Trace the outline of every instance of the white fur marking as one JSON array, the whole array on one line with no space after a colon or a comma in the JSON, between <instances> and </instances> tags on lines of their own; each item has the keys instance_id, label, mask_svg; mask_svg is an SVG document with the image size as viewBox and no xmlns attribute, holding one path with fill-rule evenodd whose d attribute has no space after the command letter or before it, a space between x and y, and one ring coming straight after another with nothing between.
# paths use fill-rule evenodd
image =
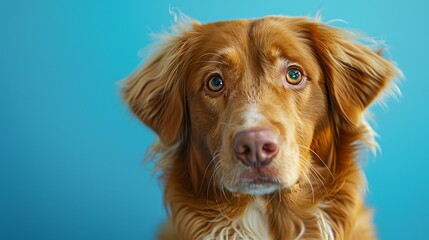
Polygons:
<instances>
[{"instance_id":1,"label":"white fur marking","mask_svg":"<svg viewBox=\"0 0 429 240\"><path fill-rule=\"evenodd\" d=\"M246 128L250 128L258 125L264 118L264 117L257 108L256 105L252 104L250 104L248 108L248 110L244 115L245 122L243 127Z\"/></svg>"},{"instance_id":2,"label":"white fur marking","mask_svg":"<svg viewBox=\"0 0 429 240\"><path fill-rule=\"evenodd\" d=\"M328 240L334 240L334 234L331 225L327 216L323 209L323 207L316 209L315 215L317 216L318 220L317 222L320 233L320 235L321 239Z\"/></svg>"},{"instance_id":3,"label":"white fur marking","mask_svg":"<svg viewBox=\"0 0 429 240\"><path fill-rule=\"evenodd\" d=\"M236 240L234 239L247 240L270 240L271 238L269 234L268 218L265 212L264 208L264 204L262 200L258 198L256 198L253 204L251 204L243 215L239 218L229 223L229 224L214 228L210 235L206 236L203 240L225 240L229 239Z\"/></svg>"},{"instance_id":4,"label":"white fur marking","mask_svg":"<svg viewBox=\"0 0 429 240\"><path fill-rule=\"evenodd\" d=\"M260 195L269 194L278 190L280 187L276 185L277 186L271 186L257 185L252 188L253 189L247 189L241 190L239 191L245 192L252 195Z\"/></svg>"}]
</instances>

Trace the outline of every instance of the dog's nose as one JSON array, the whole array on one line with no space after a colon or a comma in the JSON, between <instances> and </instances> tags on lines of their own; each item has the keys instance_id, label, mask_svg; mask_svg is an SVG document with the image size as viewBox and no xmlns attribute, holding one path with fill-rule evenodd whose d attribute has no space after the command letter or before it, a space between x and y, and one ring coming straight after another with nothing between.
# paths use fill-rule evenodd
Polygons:
<instances>
[{"instance_id":1,"label":"dog's nose","mask_svg":"<svg viewBox=\"0 0 429 240\"><path fill-rule=\"evenodd\" d=\"M264 166L269 164L278 152L278 135L274 132L270 130L266 129L262 129L258 130L247 130L240 132L236 134L233 140L233 149L236 157L244 164L248 166Z\"/></svg>"}]
</instances>

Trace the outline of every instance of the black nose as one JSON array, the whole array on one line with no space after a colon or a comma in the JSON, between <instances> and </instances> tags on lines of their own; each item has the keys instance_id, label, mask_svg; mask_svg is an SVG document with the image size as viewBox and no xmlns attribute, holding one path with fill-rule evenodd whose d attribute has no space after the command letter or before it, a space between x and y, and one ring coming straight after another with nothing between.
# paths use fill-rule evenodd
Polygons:
<instances>
[{"instance_id":1,"label":"black nose","mask_svg":"<svg viewBox=\"0 0 429 240\"><path fill-rule=\"evenodd\" d=\"M244 164L248 166L263 166L267 165L271 162L278 152L278 135L274 132L270 130L266 129L260 130L247 130L240 132L236 134L233 140L233 149L236 157Z\"/></svg>"}]
</instances>

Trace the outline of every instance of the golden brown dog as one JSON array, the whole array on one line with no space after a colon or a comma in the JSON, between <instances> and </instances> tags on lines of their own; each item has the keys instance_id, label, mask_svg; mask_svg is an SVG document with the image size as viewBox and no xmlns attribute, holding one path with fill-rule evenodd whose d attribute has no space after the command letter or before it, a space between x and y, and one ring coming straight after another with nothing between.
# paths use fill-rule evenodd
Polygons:
<instances>
[{"instance_id":1,"label":"golden brown dog","mask_svg":"<svg viewBox=\"0 0 429 240\"><path fill-rule=\"evenodd\" d=\"M267 17L259 19L219 22L202 25L194 21L187 27L180 24L174 33L165 37L163 44L147 63L124 82L124 98L134 113L158 134L160 141L154 148L160 158L158 162L165 188L165 201L171 212L173 234L164 233L164 238L197 239L375 239L371 210L364 206L365 179L356 158L357 152L361 147L373 144L373 132L363 117L363 112L379 95L399 72L391 62L361 43L349 32L306 18Z\"/></svg>"}]
</instances>

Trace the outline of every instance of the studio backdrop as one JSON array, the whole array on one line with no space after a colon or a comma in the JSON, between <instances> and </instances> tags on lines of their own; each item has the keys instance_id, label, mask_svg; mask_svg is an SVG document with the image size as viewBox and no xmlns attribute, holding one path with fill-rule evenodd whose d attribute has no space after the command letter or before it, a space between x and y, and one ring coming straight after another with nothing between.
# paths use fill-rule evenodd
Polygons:
<instances>
[{"instance_id":1,"label":"studio backdrop","mask_svg":"<svg viewBox=\"0 0 429 240\"><path fill-rule=\"evenodd\" d=\"M126 77L141 64L151 51L152 35L168 30L175 21L169 10L176 8L202 23L224 20L262 17L268 15L306 16L313 17L320 12L324 22L339 19L332 25L357 31L385 43L389 55L406 76L398 83L403 95L387 99L387 107L376 105L371 108L377 124L373 124L380 148L375 155L363 153L368 160L362 162L369 184L366 200L369 206L374 207L377 232L381 239L427 239L429 208L428 168L429 104L428 98L429 42L429 2L421 0L395 1L339 1L318 0L312 1L271 0L267 1L175 1L120 0L102 1L50 1L0 0L0 239L64 239L154 239L155 232L166 217L160 184L151 164L143 164L146 150L155 139L154 133L133 116L121 99L119 81Z\"/></svg>"}]
</instances>

